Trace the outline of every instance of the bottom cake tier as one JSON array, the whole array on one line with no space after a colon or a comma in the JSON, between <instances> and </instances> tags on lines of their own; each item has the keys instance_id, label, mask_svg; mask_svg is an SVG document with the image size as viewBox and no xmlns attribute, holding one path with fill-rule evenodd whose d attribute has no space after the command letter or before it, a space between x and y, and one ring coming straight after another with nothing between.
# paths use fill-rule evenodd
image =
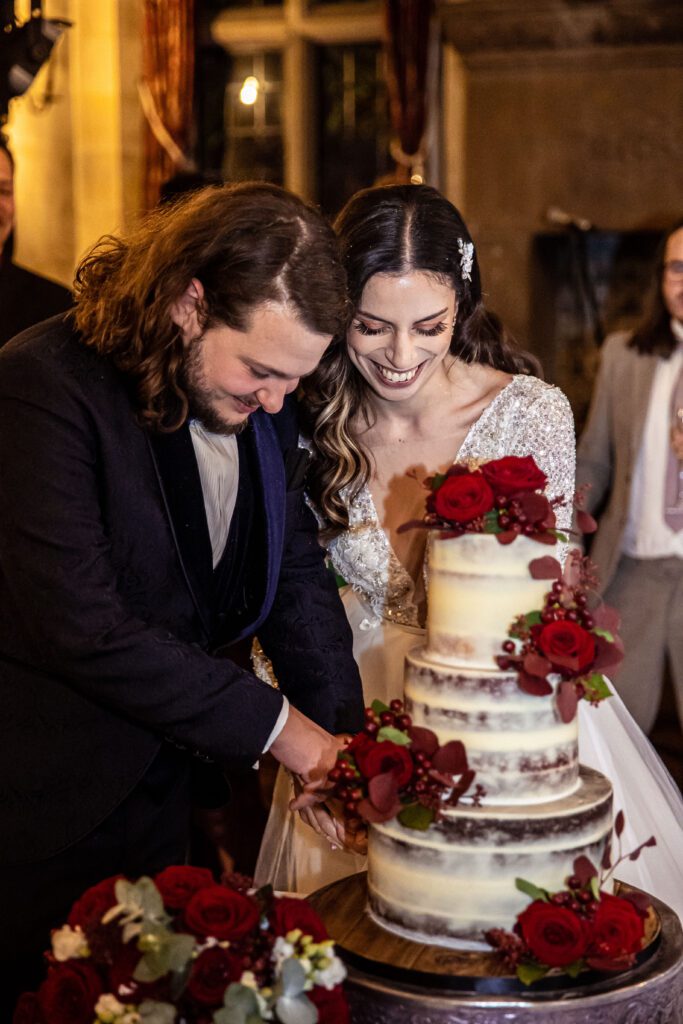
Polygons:
<instances>
[{"instance_id":1,"label":"bottom cake tier","mask_svg":"<svg viewBox=\"0 0 683 1024\"><path fill-rule=\"evenodd\" d=\"M368 883L370 910L382 927L417 940L454 948L465 942L481 942L485 931L494 927L511 929L519 912L528 904L530 898L516 888L515 880L520 877L550 891L561 889L573 870L574 859L583 854L598 866L612 826L612 785L602 774L581 765L579 788L567 798L542 804L475 807L462 804L445 812L443 819L425 831L405 828L396 819L370 827L368 858Z\"/></svg>"}]
</instances>

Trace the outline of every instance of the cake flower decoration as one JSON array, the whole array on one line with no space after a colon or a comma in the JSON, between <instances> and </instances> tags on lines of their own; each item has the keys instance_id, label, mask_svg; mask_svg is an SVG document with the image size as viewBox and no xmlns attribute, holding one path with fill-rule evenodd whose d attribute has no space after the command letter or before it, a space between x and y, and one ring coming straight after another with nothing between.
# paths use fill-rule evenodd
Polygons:
<instances>
[{"instance_id":1,"label":"cake flower decoration","mask_svg":"<svg viewBox=\"0 0 683 1024\"><path fill-rule=\"evenodd\" d=\"M568 558L565 574L555 559L547 556L530 562L530 574L536 579L555 578L541 608L519 616L511 625L496 662L502 671L516 669L519 688L532 695L547 696L553 692L555 681L558 708L563 722L570 722L575 717L578 700L583 698L595 704L612 695L604 673L617 667L623 656L623 645L618 635L619 619L615 611L602 603L592 610L588 596L597 584L590 561L573 551Z\"/></svg>"},{"instance_id":2,"label":"cake flower decoration","mask_svg":"<svg viewBox=\"0 0 683 1024\"><path fill-rule=\"evenodd\" d=\"M424 482L430 492L427 499L425 517L402 524L399 531L415 528L440 530L447 538L469 533L493 534L500 544L509 544L522 535L545 544L552 545L567 538L556 529L555 507L562 502L562 498L549 499L542 493L548 479L531 456L507 456L478 465L455 462L444 474L435 474Z\"/></svg>"},{"instance_id":3,"label":"cake flower decoration","mask_svg":"<svg viewBox=\"0 0 683 1024\"><path fill-rule=\"evenodd\" d=\"M648 897L637 891L627 891L614 895L604 888L615 870L624 859L636 860L644 848L656 845L655 837L651 837L630 853L621 855L612 865L610 843L605 849L599 871L586 855L576 858L573 865L573 874L566 879L566 889L551 893L523 879L516 879L516 888L530 897L532 901L518 916L512 932L494 928L485 933L486 941L498 951L502 959L524 984L528 985L543 978L551 969L559 969L574 978L588 968L605 972L619 971L633 966L645 940L647 921L652 914ZM621 810L615 818L614 835L619 842L625 823L624 814Z\"/></svg>"},{"instance_id":4,"label":"cake flower decoration","mask_svg":"<svg viewBox=\"0 0 683 1024\"><path fill-rule=\"evenodd\" d=\"M380 823L395 817L406 827L425 830L439 818L442 807L455 805L474 783L475 773L469 768L465 748L460 740L439 746L436 735L429 729L414 726L400 699L394 699L388 706L377 699L365 713L365 728L353 738L339 754L337 764L329 775L333 798L339 801L350 833L360 831L366 823ZM472 797L475 803L484 795L481 787L476 787Z\"/></svg>"}]
</instances>

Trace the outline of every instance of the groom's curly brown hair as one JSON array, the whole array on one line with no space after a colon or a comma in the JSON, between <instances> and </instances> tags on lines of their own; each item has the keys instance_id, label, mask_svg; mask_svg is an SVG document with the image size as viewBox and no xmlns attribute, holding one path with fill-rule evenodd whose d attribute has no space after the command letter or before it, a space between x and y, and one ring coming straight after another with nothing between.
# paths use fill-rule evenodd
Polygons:
<instances>
[{"instance_id":1,"label":"groom's curly brown hair","mask_svg":"<svg viewBox=\"0 0 683 1024\"><path fill-rule=\"evenodd\" d=\"M305 328L316 333L334 335L344 331L347 315L346 282L333 231L317 211L280 187L263 183L245 183L238 185L207 188L178 203L152 212L137 229L125 238L105 236L78 266L75 282L76 307L73 316L84 343L106 356L130 379L141 422L156 430L176 430L187 417L188 403L181 379L186 350L181 330L173 320L170 311L196 277L205 291L199 319L203 328L224 324L238 330L247 329L251 313L262 304L277 303L292 309Z\"/></svg>"}]
</instances>

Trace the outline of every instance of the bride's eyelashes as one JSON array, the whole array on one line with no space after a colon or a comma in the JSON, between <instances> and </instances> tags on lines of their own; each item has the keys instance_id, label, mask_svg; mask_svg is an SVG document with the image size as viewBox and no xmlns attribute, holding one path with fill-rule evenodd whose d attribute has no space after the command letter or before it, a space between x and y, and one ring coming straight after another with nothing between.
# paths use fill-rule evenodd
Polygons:
<instances>
[{"instance_id":1,"label":"bride's eyelashes","mask_svg":"<svg viewBox=\"0 0 683 1024\"><path fill-rule=\"evenodd\" d=\"M426 337L434 337L440 335L448 328L448 324L444 322L440 322L429 328L415 328L413 333ZM360 334L367 336L375 336L383 334L387 331L387 327L373 328L366 324L360 321L354 321L353 328Z\"/></svg>"}]
</instances>

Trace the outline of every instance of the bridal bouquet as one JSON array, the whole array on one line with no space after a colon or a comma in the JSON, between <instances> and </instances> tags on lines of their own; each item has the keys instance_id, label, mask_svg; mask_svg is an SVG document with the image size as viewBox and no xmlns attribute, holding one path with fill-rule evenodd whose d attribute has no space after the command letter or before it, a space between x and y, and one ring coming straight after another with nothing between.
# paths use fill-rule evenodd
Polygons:
<instances>
[{"instance_id":1,"label":"bridal bouquet","mask_svg":"<svg viewBox=\"0 0 683 1024\"><path fill-rule=\"evenodd\" d=\"M653 836L635 850L622 856L612 865L610 844L605 848L600 872L586 856L574 860L573 873L567 880L565 889L551 893L523 879L516 879L517 888L533 900L518 916L512 932L494 928L487 932L485 938L522 982L528 985L543 978L550 970L557 969L574 978L588 968L605 972L619 971L633 966L645 942L647 921L651 911L647 895L635 891L616 896L606 890L605 886L618 864L625 859L636 860L644 848L657 845ZM624 828L624 812L619 812L615 818L614 832L618 841Z\"/></svg>"},{"instance_id":2,"label":"bridal bouquet","mask_svg":"<svg viewBox=\"0 0 683 1024\"><path fill-rule=\"evenodd\" d=\"M52 933L47 976L38 993L24 993L16 1008L12 1024L255 1024L263 1020L291 1024L348 1024L348 1008L340 985L346 973L320 918L304 900L275 897L269 887L252 895L249 880L236 875L217 883L208 869L171 865L154 878L142 877L136 883L121 877L110 878L87 890L72 908L65 925Z\"/></svg>"},{"instance_id":3,"label":"bridal bouquet","mask_svg":"<svg viewBox=\"0 0 683 1024\"><path fill-rule=\"evenodd\" d=\"M555 507L562 502L563 498L548 499L543 492L548 480L532 456L507 456L477 465L457 462L443 474L435 474L425 482L430 491L423 519L411 521L400 526L401 531L417 527L440 530L450 536L459 536L464 533L494 534L500 544L509 544L521 535L549 545L567 538L556 529Z\"/></svg>"}]
</instances>

